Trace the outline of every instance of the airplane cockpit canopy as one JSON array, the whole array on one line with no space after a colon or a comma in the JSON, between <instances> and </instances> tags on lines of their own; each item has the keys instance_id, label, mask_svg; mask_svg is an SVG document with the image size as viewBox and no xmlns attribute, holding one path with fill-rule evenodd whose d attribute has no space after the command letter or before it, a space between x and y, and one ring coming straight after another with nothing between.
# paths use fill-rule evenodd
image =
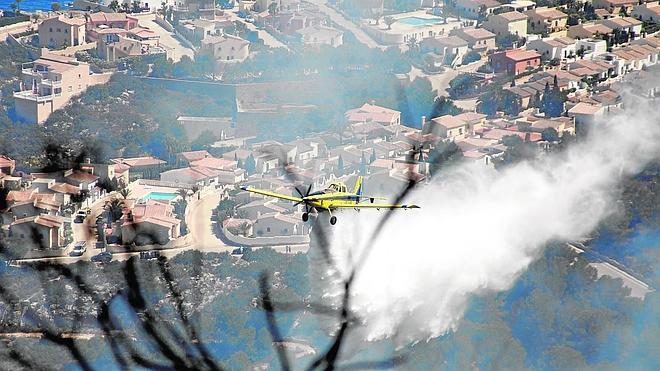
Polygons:
<instances>
[{"instance_id":1,"label":"airplane cockpit canopy","mask_svg":"<svg viewBox=\"0 0 660 371\"><path fill-rule=\"evenodd\" d=\"M346 185L340 182L333 182L328 186L326 190L329 192L333 193L338 192L346 192Z\"/></svg>"}]
</instances>

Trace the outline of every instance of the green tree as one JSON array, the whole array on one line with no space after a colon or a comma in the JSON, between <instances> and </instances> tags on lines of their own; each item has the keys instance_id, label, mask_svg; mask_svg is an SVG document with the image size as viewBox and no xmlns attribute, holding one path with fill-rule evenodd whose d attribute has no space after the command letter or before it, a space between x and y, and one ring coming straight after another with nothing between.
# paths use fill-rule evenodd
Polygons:
<instances>
[{"instance_id":1,"label":"green tree","mask_svg":"<svg viewBox=\"0 0 660 371\"><path fill-rule=\"evenodd\" d=\"M120 8L120 4L119 4L118 0L112 0L109 5L108 7L115 12L118 12Z\"/></svg>"},{"instance_id":2,"label":"green tree","mask_svg":"<svg viewBox=\"0 0 660 371\"><path fill-rule=\"evenodd\" d=\"M245 169L248 174L249 175L254 174L256 171L256 162L254 157L251 153L247 158L244 165Z\"/></svg>"},{"instance_id":3,"label":"green tree","mask_svg":"<svg viewBox=\"0 0 660 371\"><path fill-rule=\"evenodd\" d=\"M61 8L61 7L60 3L56 2L55 2L51 4L51 10L54 12L59 12Z\"/></svg>"},{"instance_id":4,"label":"green tree","mask_svg":"<svg viewBox=\"0 0 660 371\"><path fill-rule=\"evenodd\" d=\"M205 130L194 140L190 144L192 150L197 150L208 149L211 145L217 141L217 137L209 130Z\"/></svg>"},{"instance_id":5,"label":"green tree","mask_svg":"<svg viewBox=\"0 0 660 371\"><path fill-rule=\"evenodd\" d=\"M432 108L437 95L428 79L424 78L415 78L411 83L404 87L403 91L403 95L400 99L399 105L400 103L399 109L402 113L402 118L403 122L412 124L421 122L421 116L428 116Z\"/></svg>"},{"instance_id":6,"label":"green tree","mask_svg":"<svg viewBox=\"0 0 660 371\"><path fill-rule=\"evenodd\" d=\"M429 152L429 170L432 176L438 173L440 170L445 169L459 162L463 157L463 152L454 141L446 142L442 141L437 143L435 147Z\"/></svg>"},{"instance_id":7,"label":"green tree","mask_svg":"<svg viewBox=\"0 0 660 371\"><path fill-rule=\"evenodd\" d=\"M335 174L335 175L339 176L343 176L344 174L344 164L343 159L341 155L339 155L338 158L337 164L337 168Z\"/></svg>"},{"instance_id":8,"label":"green tree","mask_svg":"<svg viewBox=\"0 0 660 371\"><path fill-rule=\"evenodd\" d=\"M431 119L446 115L450 115L454 116L464 112L461 108L457 107L452 100L443 96L439 96L434 101L430 116L429 118Z\"/></svg>"},{"instance_id":9,"label":"green tree","mask_svg":"<svg viewBox=\"0 0 660 371\"><path fill-rule=\"evenodd\" d=\"M479 79L477 76L469 73L461 73L450 81L448 91L450 97L454 99L458 99L468 94L475 92L477 87L477 82Z\"/></svg>"},{"instance_id":10,"label":"green tree","mask_svg":"<svg viewBox=\"0 0 660 371\"><path fill-rule=\"evenodd\" d=\"M277 2L273 2L268 5L268 11L269 15L273 16L277 14L278 12L278 6Z\"/></svg>"},{"instance_id":11,"label":"green tree","mask_svg":"<svg viewBox=\"0 0 660 371\"><path fill-rule=\"evenodd\" d=\"M386 16L385 18L384 16L384 22L387 26L389 31L390 29L391 31L391 26L397 21L394 17L390 16Z\"/></svg>"},{"instance_id":12,"label":"green tree","mask_svg":"<svg viewBox=\"0 0 660 371\"><path fill-rule=\"evenodd\" d=\"M541 134L542 134L542 138L544 141L555 142L559 141L559 136L557 132L554 128L548 127L543 130Z\"/></svg>"}]
</instances>

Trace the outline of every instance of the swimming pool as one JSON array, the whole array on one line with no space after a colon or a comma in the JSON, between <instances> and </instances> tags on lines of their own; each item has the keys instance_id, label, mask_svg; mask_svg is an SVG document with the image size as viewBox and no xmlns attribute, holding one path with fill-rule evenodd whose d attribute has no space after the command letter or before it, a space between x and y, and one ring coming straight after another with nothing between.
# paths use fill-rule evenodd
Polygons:
<instances>
[{"instance_id":1,"label":"swimming pool","mask_svg":"<svg viewBox=\"0 0 660 371\"><path fill-rule=\"evenodd\" d=\"M152 192L143 197L144 202L145 201L152 199L150 200L165 200L170 201L176 198L177 194L162 192Z\"/></svg>"},{"instance_id":2,"label":"swimming pool","mask_svg":"<svg viewBox=\"0 0 660 371\"><path fill-rule=\"evenodd\" d=\"M399 22L407 25L418 26L429 25L433 25L438 24L442 22L440 19L436 18L431 18L411 17L405 17L407 18L402 18L397 21Z\"/></svg>"}]
</instances>

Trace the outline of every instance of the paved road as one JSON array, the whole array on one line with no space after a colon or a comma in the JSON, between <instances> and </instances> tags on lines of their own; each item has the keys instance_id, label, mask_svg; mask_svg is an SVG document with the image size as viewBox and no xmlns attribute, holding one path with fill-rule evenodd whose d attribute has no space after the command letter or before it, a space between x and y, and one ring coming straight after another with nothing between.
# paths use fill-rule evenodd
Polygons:
<instances>
[{"instance_id":1,"label":"paved road","mask_svg":"<svg viewBox=\"0 0 660 371\"><path fill-rule=\"evenodd\" d=\"M176 38L174 33L169 32L155 22L155 14L144 14L142 15L137 15L139 20L138 22L140 26L148 28L157 33L160 37L159 43L164 46L174 50L172 58L174 62L179 61L183 55L187 55L192 59L194 59L194 51L188 47Z\"/></svg>"},{"instance_id":2,"label":"paved road","mask_svg":"<svg viewBox=\"0 0 660 371\"><path fill-rule=\"evenodd\" d=\"M340 13L326 5L326 0L305 0L308 2L318 6L320 11L328 16L332 21L353 34L359 42L371 48L384 47L379 45L375 40L355 24L346 18Z\"/></svg>"},{"instance_id":3,"label":"paved road","mask_svg":"<svg viewBox=\"0 0 660 371\"><path fill-rule=\"evenodd\" d=\"M588 256L593 262L589 264L597 270L597 274L599 278L604 275L615 278L621 278L624 286L631 289L630 296L642 299L644 298L646 294L655 290L623 269L614 265L609 262L605 261L606 257L601 257L596 253L588 249L580 243L568 243L567 245L575 250Z\"/></svg>"},{"instance_id":4,"label":"paved road","mask_svg":"<svg viewBox=\"0 0 660 371\"><path fill-rule=\"evenodd\" d=\"M219 239L215 235L213 228L213 223L211 219L212 211L218 204L221 199L221 195L219 190L214 190L209 194L205 195L201 199L197 200L195 195L193 200L188 200L188 206L189 210L186 216L186 221L193 240L192 243L194 249L202 251L211 251L220 252L227 251L231 252L234 248L226 245Z\"/></svg>"},{"instance_id":5,"label":"paved road","mask_svg":"<svg viewBox=\"0 0 660 371\"><path fill-rule=\"evenodd\" d=\"M229 17L231 21L237 21L243 23L249 30L257 32L258 38L264 41L264 45L265 45L271 48L284 48L289 50L288 46L281 42L272 35L266 31L262 29L258 29L253 23L245 22L245 20L237 16L236 12L238 12L238 7L235 7L234 10L225 12Z\"/></svg>"}]
</instances>

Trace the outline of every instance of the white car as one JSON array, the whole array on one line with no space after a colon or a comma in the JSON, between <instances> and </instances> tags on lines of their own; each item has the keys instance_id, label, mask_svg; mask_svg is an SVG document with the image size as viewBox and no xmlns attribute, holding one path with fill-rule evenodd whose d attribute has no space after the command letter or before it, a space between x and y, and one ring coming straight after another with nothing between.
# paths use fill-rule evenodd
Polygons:
<instances>
[{"instance_id":1,"label":"white car","mask_svg":"<svg viewBox=\"0 0 660 371\"><path fill-rule=\"evenodd\" d=\"M86 249L86 241L78 241L74 246L74 247L70 253L70 256L81 256L85 253Z\"/></svg>"}]
</instances>

